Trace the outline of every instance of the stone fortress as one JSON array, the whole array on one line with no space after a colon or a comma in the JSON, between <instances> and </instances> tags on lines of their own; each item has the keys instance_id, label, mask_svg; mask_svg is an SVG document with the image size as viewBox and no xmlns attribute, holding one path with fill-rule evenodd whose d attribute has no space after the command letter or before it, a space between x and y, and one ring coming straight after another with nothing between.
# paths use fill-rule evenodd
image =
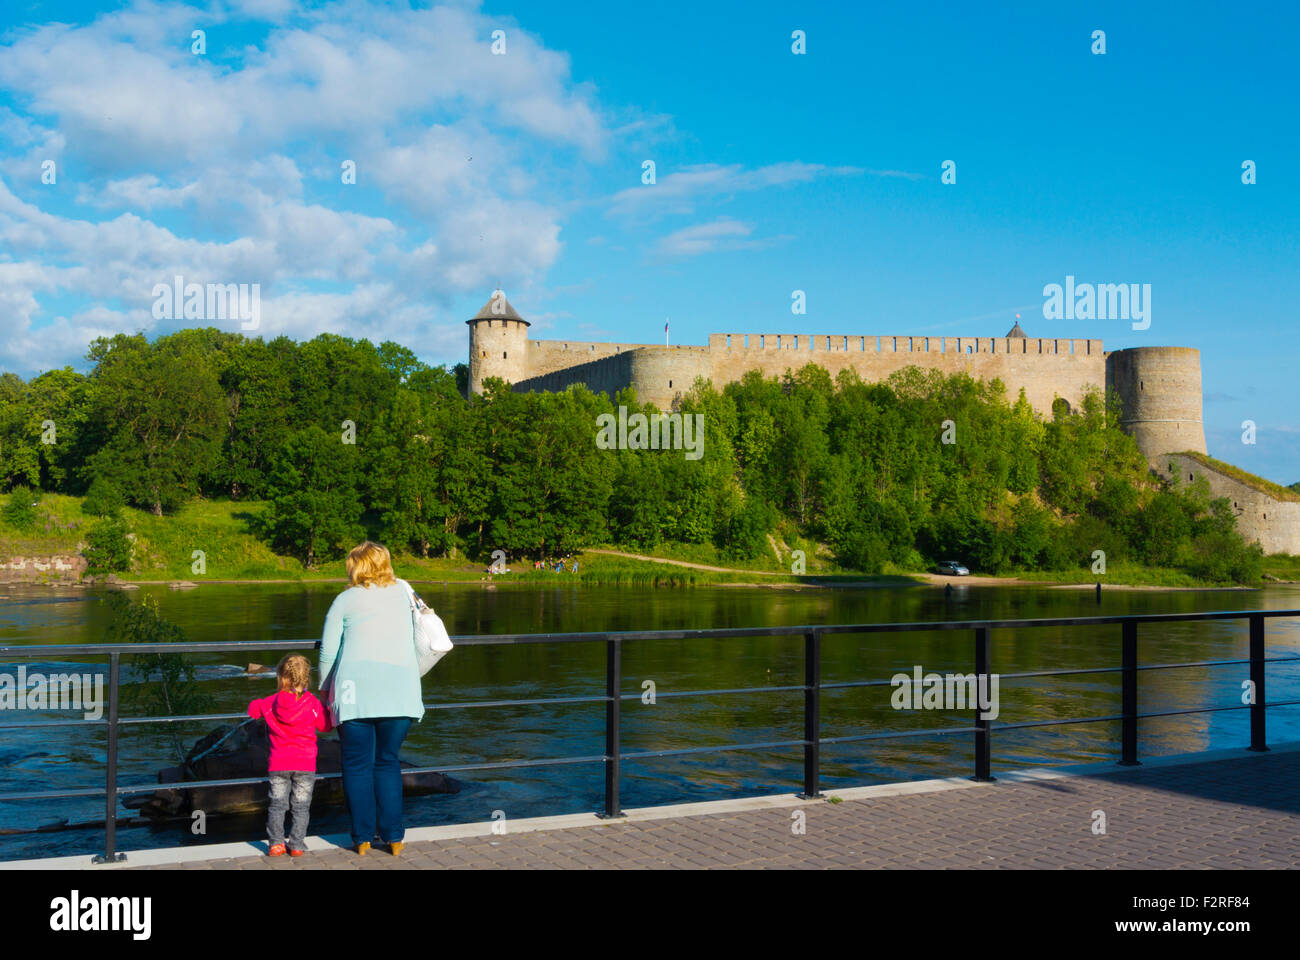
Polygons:
<instances>
[{"instance_id":1,"label":"stone fortress","mask_svg":"<svg viewBox=\"0 0 1300 960\"><path fill-rule=\"evenodd\" d=\"M603 343L565 340L530 340L528 324L498 290L469 321L469 388L479 393L486 378L499 377L520 392L557 392L578 383L611 396L623 388L635 388L638 399L669 411L701 376L719 388L755 369L770 377L814 363L826 369L833 378L842 370L853 368L864 381L879 381L908 366L937 369L946 374L962 372L981 380L1001 379L1013 403L1022 388L1035 411L1049 420L1058 400L1077 410L1089 388L1117 391L1122 401L1122 424L1155 469L1166 475L1205 476L1214 496L1227 496L1237 510L1239 530L1267 551L1300 554L1300 502L1282 501L1185 453L1206 455L1199 350L1183 347L1141 347L1105 352L1099 339L1030 338L1016 325L1003 337L892 336L726 333L710 334L707 346Z\"/></svg>"}]
</instances>

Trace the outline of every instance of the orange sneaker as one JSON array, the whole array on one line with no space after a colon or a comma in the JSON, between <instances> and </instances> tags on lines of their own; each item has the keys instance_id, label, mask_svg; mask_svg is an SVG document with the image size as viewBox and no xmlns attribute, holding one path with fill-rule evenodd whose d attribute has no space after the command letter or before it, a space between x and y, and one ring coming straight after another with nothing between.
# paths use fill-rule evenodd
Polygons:
<instances>
[{"instance_id":1,"label":"orange sneaker","mask_svg":"<svg viewBox=\"0 0 1300 960\"><path fill-rule=\"evenodd\" d=\"M270 845L268 853L269 856L276 857L285 855L286 851L286 846L282 843Z\"/></svg>"},{"instance_id":2,"label":"orange sneaker","mask_svg":"<svg viewBox=\"0 0 1300 960\"><path fill-rule=\"evenodd\" d=\"M292 857L299 857L304 856L305 852L304 850L296 849L290 849L288 854Z\"/></svg>"}]
</instances>

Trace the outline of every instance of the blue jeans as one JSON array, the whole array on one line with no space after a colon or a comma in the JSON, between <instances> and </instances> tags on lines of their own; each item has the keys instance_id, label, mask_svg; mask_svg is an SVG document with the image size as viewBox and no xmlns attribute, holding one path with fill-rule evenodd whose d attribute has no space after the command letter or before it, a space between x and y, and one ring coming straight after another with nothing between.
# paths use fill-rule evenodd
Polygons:
<instances>
[{"instance_id":1,"label":"blue jeans","mask_svg":"<svg viewBox=\"0 0 1300 960\"><path fill-rule=\"evenodd\" d=\"M398 753L413 720L408 717L353 719L339 725L342 754L342 781L351 819L351 831L353 844L372 842L377 835L383 843L401 842L404 837L402 818L403 789Z\"/></svg>"},{"instance_id":2,"label":"blue jeans","mask_svg":"<svg viewBox=\"0 0 1300 960\"><path fill-rule=\"evenodd\" d=\"M270 846L286 843L284 827L286 813L292 810L291 832L287 841L290 850L304 850L310 807L316 775L314 771L300 771L286 772L277 771L269 773L269 800L267 833Z\"/></svg>"}]
</instances>

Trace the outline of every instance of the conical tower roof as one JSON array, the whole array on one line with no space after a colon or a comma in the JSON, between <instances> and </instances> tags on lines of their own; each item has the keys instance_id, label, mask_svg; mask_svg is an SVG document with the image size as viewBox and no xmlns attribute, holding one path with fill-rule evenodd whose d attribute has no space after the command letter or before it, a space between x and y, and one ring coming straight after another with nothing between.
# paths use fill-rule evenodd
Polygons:
<instances>
[{"instance_id":1,"label":"conical tower roof","mask_svg":"<svg viewBox=\"0 0 1300 960\"><path fill-rule=\"evenodd\" d=\"M1015 337L1016 338L1025 338L1027 336L1021 328L1017 319L1011 330L1005 336L1009 338Z\"/></svg>"},{"instance_id":2,"label":"conical tower roof","mask_svg":"<svg viewBox=\"0 0 1300 960\"><path fill-rule=\"evenodd\" d=\"M465 322L470 323L485 320L510 320L520 322L528 326L529 322L523 319L510 304L502 291L499 289L495 292L472 319Z\"/></svg>"}]
</instances>

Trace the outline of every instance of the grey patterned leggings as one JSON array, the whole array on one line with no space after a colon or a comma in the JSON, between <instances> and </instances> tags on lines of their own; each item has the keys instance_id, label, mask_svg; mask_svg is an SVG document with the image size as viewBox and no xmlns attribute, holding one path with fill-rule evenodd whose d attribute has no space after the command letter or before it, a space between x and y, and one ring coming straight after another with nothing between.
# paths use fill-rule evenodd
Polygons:
<instances>
[{"instance_id":1,"label":"grey patterned leggings","mask_svg":"<svg viewBox=\"0 0 1300 960\"><path fill-rule=\"evenodd\" d=\"M286 812L292 809L292 825L288 843L289 849L304 850L310 807L316 774L312 772L293 771L289 772L276 771L269 773L270 787L270 800L267 825L268 838L271 845L285 843L284 827Z\"/></svg>"}]
</instances>

